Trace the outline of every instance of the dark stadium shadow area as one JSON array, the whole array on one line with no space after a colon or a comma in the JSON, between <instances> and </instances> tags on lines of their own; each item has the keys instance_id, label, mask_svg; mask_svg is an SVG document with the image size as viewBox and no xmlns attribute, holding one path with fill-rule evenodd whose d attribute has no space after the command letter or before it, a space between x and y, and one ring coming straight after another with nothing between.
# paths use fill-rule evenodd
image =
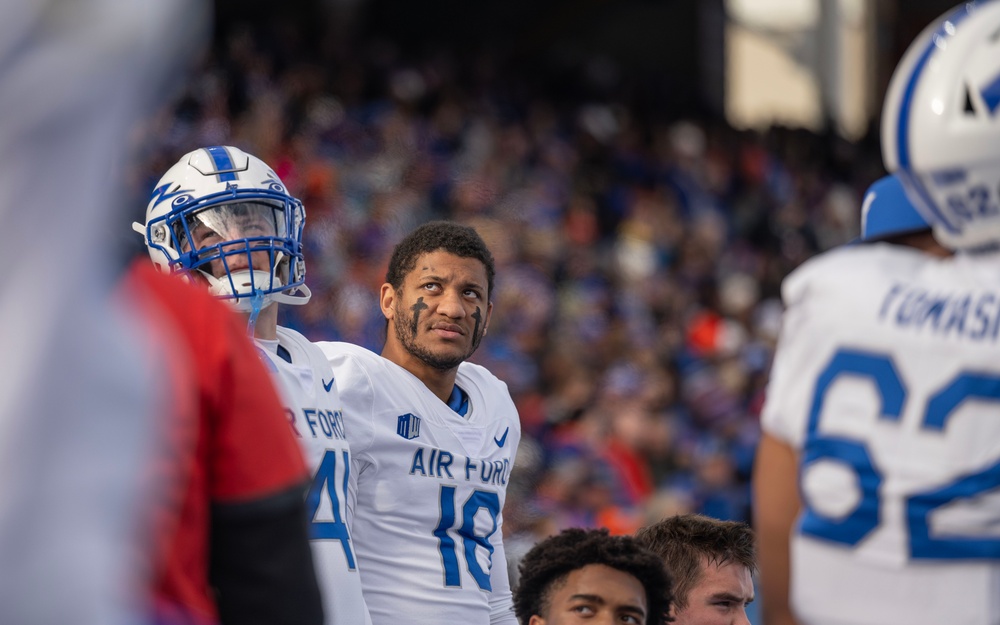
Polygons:
<instances>
[{"instance_id":1,"label":"dark stadium shadow area","mask_svg":"<svg viewBox=\"0 0 1000 625\"><path fill-rule=\"evenodd\" d=\"M627 96L640 99L670 115L694 114L707 108L719 113L722 100L723 0L695 2L676 0L491 0L476 2L457 0L296 0L275 5L264 0L220 0L216 5L216 41L223 41L232 30L251 25L266 45L288 48L293 45L321 63L341 62L373 42L390 42L399 58L415 60L441 54L464 61L486 55L506 73L518 75L535 92L550 92L566 98L596 99ZM589 85L583 93L579 86Z\"/></svg>"}]
</instances>

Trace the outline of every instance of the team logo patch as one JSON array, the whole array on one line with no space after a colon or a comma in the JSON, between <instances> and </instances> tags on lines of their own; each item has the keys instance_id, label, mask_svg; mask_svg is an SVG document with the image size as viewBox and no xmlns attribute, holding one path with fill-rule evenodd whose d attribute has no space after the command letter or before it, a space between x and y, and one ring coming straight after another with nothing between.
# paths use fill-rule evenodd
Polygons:
<instances>
[{"instance_id":1,"label":"team logo patch","mask_svg":"<svg viewBox=\"0 0 1000 625\"><path fill-rule=\"evenodd\" d=\"M415 415L408 413L398 417L397 422L397 434L402 437L409 440L416 439L419 435L421 419Z\"/></svg>"},{"instance_id":2,"label":"team logo patch","mask_svg":"<svg viewBox=\"0 0 1000 625\"><path fill-rule=\"evenodd\" d=\"M182 190L179 185L175 185L171 191L169 182L154 189L151 195L151 201L154 207L164 201L169 200L178 196L182 198L189 199L186 194L190 194L191 190ZM178 205L177 200L173 204L174 206Z\"/></svg>"}]
</instances>

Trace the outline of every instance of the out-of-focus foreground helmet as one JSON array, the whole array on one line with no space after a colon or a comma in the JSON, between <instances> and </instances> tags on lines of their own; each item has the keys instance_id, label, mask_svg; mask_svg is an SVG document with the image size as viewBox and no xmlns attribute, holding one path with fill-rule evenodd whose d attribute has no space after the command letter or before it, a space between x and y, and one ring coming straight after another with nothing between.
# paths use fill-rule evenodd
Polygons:
<instances>
[{"instance_id":1,"label":"out-of-focus foreground helmet","mask_svg":"<svg viewBox=\"0 0 1000 625\"><path fill-rule=\"evenodd\" d=\"M147 208L145 225L134 222L133 229L143 235L152 261L166 270L186 272L204 277L213 295L228 300L239 310L261 309L271 303L306 304L312 294L304 283L305 275L302 240L305 212L301 202L290 195L274 171L261 160L235 147L214 146L198 149L185 155L163 175L154 188Z\"/></svg>"},{"instance_id":2,"label":"out-of-focus foreground helmet","mask_svg":"<svg viewBox=\"0 0 1000 625\"><path fill-rule=\"evenodd\" d=\"M931 227L909 200L897 176L889 175L879 179L868 188L863 201L862 210L861 238L865 241L875 241L898 235L925 230Z\"/></svg>"},{"instance_id":3,"label":"out-of-focus foreground helmet","mask_svg":"<svg viewBox=\"0 0 1000 625\"><path fill-rule=\"evenodd\" d=\"M911 43L892 76L882 111L881 132L883 160L887 171L898 174L912 202L933 225L935 237L944 245L957 250L1000 244L1000 1L982 1L963 4L934 21Z\"/></svg>"}]
</instances>

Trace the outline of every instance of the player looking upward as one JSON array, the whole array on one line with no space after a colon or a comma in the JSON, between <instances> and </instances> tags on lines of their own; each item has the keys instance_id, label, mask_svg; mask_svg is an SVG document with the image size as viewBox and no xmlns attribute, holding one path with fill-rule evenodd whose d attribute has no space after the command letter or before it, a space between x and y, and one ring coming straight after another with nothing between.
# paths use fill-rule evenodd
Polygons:
<instances>
[{"instance_id":1,"label":"player looking upward","mask_svg":"<svg viewBox=\"0 0 1000 625\"><path fill-rule=\"evenodd\" d=\"M515 624L501 532L506 487L520 437L519 417L505 384L481 366L466 362L485 336L492 311L495 260L475 229L442 220L419 226L394 248L380 293L380 308L387 321L387 338L381 355L347 343L319 343L332 364L340 385L354 451L352 472L357 476L357 503L353 538L360 565L366 602L376 625L457 623L470 624Z\"/></svg>"},{"instance_id":2,"label":"player looking upward","mask_svg":"<svg viewBox=\"0 0 1000 625\"><path fill-rule=\"evenodd\" d=\"M324 355L301 334L277 324L278 304L302 305L310 301L301 242L306 213L300 201L290 195L278 176L261 160L235 147L215 146L194 150L183 157L159 179L148 205L145 225L133 224L144 236L152 261L167 270L181 272L206 285L212 294L225 300L247 317L249 328L280 392L289 423L315 476L306 497L314 559L323 596L326 623L370 623L361 592L361 583L350 532L351 452L347 440L341 403L334 375Z\"/></svg>"}]
</instances>

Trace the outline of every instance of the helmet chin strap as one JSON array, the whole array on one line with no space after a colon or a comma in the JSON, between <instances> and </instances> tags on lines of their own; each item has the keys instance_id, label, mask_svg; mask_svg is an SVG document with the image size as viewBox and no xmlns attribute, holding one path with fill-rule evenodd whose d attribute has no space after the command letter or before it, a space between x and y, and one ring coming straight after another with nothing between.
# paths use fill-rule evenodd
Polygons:
<instances>
[{"instance_id":1,"label":"helmet chin strap","mask_svg":"<svg viewBox=\"0 0 1000 625\"><path fill-rule=\"evenodd\" d=\"M233 272L228 276L217 278L206 272L199 271L205 278L209 285L209 291L213 296L227 299L234 308L241 312L250 312L252 308L252 300L258 292L262 301L260 306L261 310L274 300L274 294L264 295L260 286L271 284L271 276L268 272L244 270ZM275 278L275 284L280 287L280 281Z\"/></svg>"},{"instance_id":2,"label":"helmet chin strap","mask_svg":"<svg viewBox=\"0 0 1000 625\"><path fill-rule=\"evenodd\" d=\"M248 333L252 339L259 313L270 304L281 303L292 305L304 305L311 299L311 292L305 284L300 285L294 292L277 292L266 294L257 286L271 284L271 275L264 271L248 270L233 272L227 277L217 278L199 269L199 272L209 284L209 293L216 297L223 299L238 312L249 313L248 324ZM275 285L281 287L281 279L275 278Z\"/></svg>"},{"instance_id":3,"label":"helmet chin strap","mask_svg":"<svg viewBox=\"0 0 1000 625\"><path fill-rule=\"evenodd\" d=\"M269 296L273 301L284 304L293 305L303 305L309 302L311 297L311 290L305 284L301 284L294 292L286 291L279 293L274 293Z\"/></svg>"},{"instance_id":4,"label":"helmet chin strap","mask_svg":"<svg viewBox=\"0 0 1000 625\"><path fill-rule=\"evenodd\" d=\"M265 297L262 290L256 289L253 294L249 299L250 305L250 314L249 314L247 330L248 334L251 339L254 337L255 327L259 314L265 304Z\"/></svg>"}]
</instances>

